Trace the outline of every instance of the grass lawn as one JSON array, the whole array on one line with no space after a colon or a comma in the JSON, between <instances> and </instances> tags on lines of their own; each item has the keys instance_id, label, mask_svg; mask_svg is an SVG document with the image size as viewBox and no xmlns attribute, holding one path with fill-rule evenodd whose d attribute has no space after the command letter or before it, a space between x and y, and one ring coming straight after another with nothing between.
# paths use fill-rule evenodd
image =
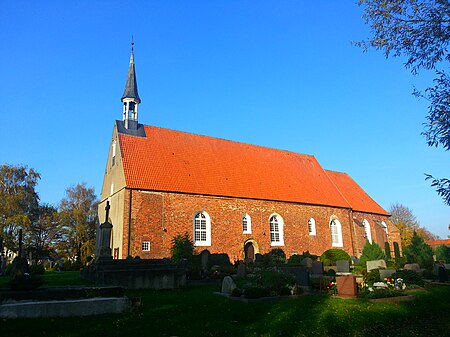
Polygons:
<instances>
[{"instance_id":1,"label":"grass lawn","mask_svg":"<svg viewBox=\"0 0 450 337\"><path fill-rule=\"evenodd\" d=\"M193 286L182 290L168 291L127 291L130 297L141 297L142 306L130 313L121 315L106 315L80 318L50 319L4 320L0 321L0 336L170 336L281 336L285 337L300 336L448 336L450 331L450 286L433 287L427 291L416 292L417 299L411 302L385 303L373 303L366 300L345 300L322 295L311 295L289 300L273 301L248 304L227 299L213 294L218 286ZM75 273L66 278L78 279Z\"/></svg>"}]
</instances>

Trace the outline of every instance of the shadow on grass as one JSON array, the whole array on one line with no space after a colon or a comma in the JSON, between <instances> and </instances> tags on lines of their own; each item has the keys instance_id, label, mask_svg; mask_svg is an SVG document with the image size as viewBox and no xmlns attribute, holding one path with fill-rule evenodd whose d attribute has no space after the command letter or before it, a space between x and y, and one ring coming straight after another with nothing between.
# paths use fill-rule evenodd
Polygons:
<instances>
[{"instance_id":1,"label":"shadow on grass","mask_svg":"<svg viewBox=\"0 0 450 337\"><path fill-rule=\"evenodd\" d=\"M129 297L141 297L142 306L131 313L120 315L105 315L93 317L57 319L21 320L3 320L1 329L4 336L83 336L87 335L120 336L128 335L161 336L263 336L267 337L278 336L289 337L312 336L446 336L450 328L448 321L449 311L450 287L435 288L427 292L417 294L417 300L412 302L386 303L374 303L364 300L343 300L322 295L304 296L296 299L255 303L248 304L227 299L213 294L217 290L215 286L197 286L181 290L169 291L128 291Z\"/></svg>"}]
</instances>

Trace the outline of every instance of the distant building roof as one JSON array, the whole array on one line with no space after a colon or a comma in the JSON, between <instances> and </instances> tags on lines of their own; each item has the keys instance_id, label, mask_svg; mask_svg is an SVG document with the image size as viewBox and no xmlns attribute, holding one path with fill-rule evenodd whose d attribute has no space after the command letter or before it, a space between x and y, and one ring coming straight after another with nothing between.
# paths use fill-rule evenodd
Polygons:
<instances>
[{"instance_id":1,"label":"distant building roof","mask_svg":"<svg viewBox=\"0 0 450 337\"><path fill-rule=\"evenodd\" d=\"M426 241L427 244L431 246L435 246L444 245L450 246L450 239L444 239L442 240L432 240Z\"/></svg>"},{"instance_id":2,"label":"distant building roof","mask_svg":"<svg viewBox=\"0 0 450 337\"><path fill-rule=\"evenodd\" d=\"M314 156L296 153L259 146L144 125L146 137L138 137L119 132L119 142L122 153L124 170L127 187L137 189L256 199L332 206L344 208L353 208L359 211L389 215L374 201L346 174L324 170Z\"/></svg>"}]
</instances>

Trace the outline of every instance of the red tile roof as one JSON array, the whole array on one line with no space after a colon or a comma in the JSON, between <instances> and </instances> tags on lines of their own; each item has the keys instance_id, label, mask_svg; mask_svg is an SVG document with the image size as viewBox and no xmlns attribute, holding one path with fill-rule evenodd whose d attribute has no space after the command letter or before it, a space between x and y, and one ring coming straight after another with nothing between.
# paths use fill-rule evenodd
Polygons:
<instances>
[{"instance_id":1,"label":"red tile roof","mask_svg":"<svg viewBox=\"0 0 450 337\"><path fill-rule=\"evenodd\" d=\"M390 215L364 191L348 174L334 171L326 170L331 179L336 185L344 197L351 206L354 211L358 211L386 215Z\"/></svg>"},{"instance_id":2,"label":"red tile roof","mask_svg":"<svg viewBox=\"0 0 450 337\"><path fill-rule=\"evenodd\" d=\"M426 241L427 244L431 246L448 245L450 245L450 239L442 239L438 240L432 240Z\"/></svg>"},{"instance_id":3,"label":"red tile roof","mask_svg":"<svg viewBox=\"0 0 450 337\"><path fill-rule=\"evenodd\" d=\"M187 193L292 202L350 208L350 204L337 189L338 184L333 183L330 177L313 156L247 144L150 126L145 126L146 137L137 137L125 134L119 134L119 142L122 153L124 170L127 188ZM353 184L351 192L363 194L362 200L371 200L369 212L373 209L386 215L386 212L379 206L350 178ZM354 206L366 206L363 202ZM355 196L351 200L359 198Z\"/></svg>"}]
</instances>

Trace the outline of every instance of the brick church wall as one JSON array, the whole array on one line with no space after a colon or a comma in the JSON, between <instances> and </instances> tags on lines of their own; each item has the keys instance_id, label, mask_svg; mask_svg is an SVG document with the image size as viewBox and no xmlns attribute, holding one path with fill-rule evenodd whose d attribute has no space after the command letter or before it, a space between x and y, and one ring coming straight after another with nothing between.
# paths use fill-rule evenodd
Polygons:
<instances>
[{"instance_id":1,"label":"brick church wall","mask_svg":"<svg viewBox=\"0 0 450 337\"><path fill-rule=\"evenodd\" d=\"M289 256L296 253L300 254L305 251L319 255L328 249L332 248L329 224L332 216L336 216L342 226L343 248L351 255L355 255L353 248L362 249L365 241L363 228L350 224L352 217L359 217L363 215L371 225L374 241L383 240L380 226L375 225L375 221L386 221L387 217L368 214L357 214L345 209L322 206L303 205L292 203L183 194L151 192L132 190L131 230L130 255L145 258L159 258L170 257L171 240L178 234L189 233L192 239L193 231L193 221L195 214L201 211L207 212L211 220L211 246L205 247L197 247L197 253L207 249L212 253L225 253L229 255L231 261L244 258L244 243L250 239L256 242L256 252L263 254L274 248L281 248ZM284 246L271 248L270 239L269 217L274 214L279 214L284 222ZM125 194L122 258L127 256L128 243L129 189ZM246 214L250 215L252 234L243 234L242 227L242 218ZM314 218L316 226L316 236L309 235L308 222L309 218ZM150 241L151 247L149 252L142 251L141 246L142 241Z\"/></svg>"}]
</instances>

